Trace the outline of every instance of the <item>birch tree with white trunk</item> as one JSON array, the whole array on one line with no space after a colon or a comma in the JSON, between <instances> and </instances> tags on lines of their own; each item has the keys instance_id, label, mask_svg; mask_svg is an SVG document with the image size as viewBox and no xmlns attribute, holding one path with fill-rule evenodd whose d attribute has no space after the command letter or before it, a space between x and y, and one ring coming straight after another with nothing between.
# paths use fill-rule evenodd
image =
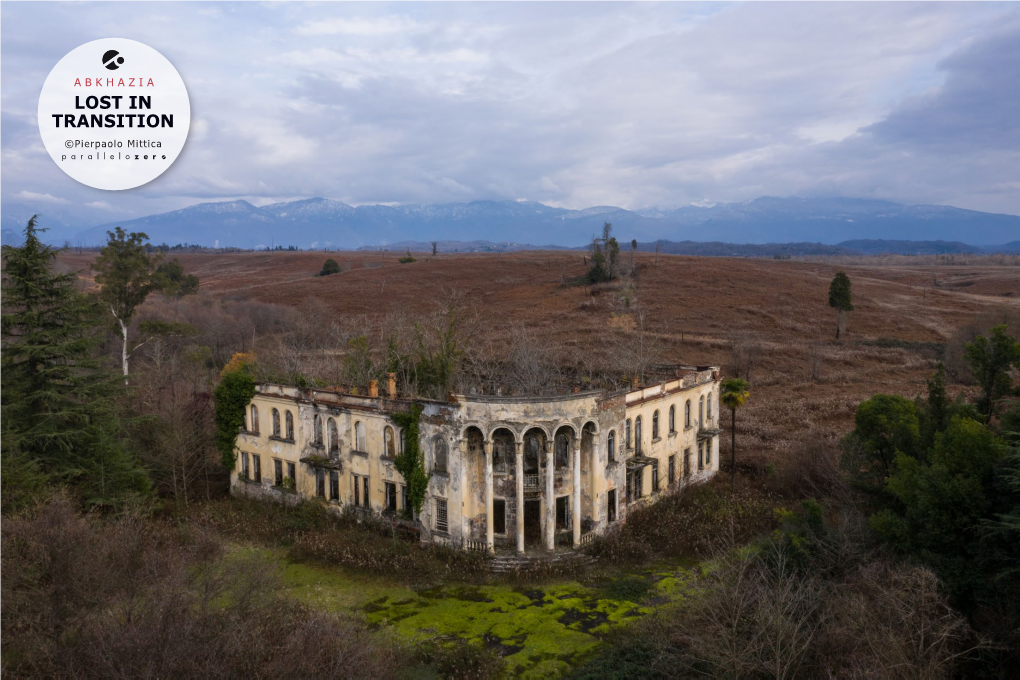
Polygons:
<instances>
[{"instance_id":1,"label":"birch tree with white trunk","mask_svg":"<svg viewBox=\"0 0 1020 680\"><path fill-rule=\"evenodd\" d=\"M119 327L122 338L122 368L126 385L128 381L130 355L146 342L129 348L128 330L134 313L152 291L158 287L154 277L155 268L162 257L148 252L147 234L139 232L126 233L119 225L114 231L108 232L108 243L102 249L93 266L96 282L100 287L100 297L110 310Z\"/></svg>"}]
</instances>

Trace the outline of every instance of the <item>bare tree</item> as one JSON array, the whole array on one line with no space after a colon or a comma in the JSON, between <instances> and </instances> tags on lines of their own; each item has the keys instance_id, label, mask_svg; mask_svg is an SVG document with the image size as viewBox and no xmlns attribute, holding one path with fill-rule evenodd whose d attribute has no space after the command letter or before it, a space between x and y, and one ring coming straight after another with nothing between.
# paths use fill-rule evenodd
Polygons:
<instances>
[{"instance_id":1,"label":"bare tree","mask_svg":"<svg viewBox=\"0 0 1020 680\"><path fill-rule=\"evenodd\" d=\"M757 366L764 348L761 340L753 333L746 330L732 332L730 341L731 345L733 369L735 377L742 375L750 383L752 372Z\"/></svg>"},{"instance_id":2,"label":"bare tree","mask_svg":"<svg viewBox=\"0 0 1020 680\"><path fill-rule=\"evenodd\" d=\"M540 394L553 388L560 382L560 372L546 345L539 341L527 327L519 324L513 324L508 328L505 370L505 378L509 386L518 394Z\"/></svg>"},{"instance_id":3,"label":"bare tree","mask_svg":"<svg viewBox=\"0 0 1020 680\"><path fill-rule=\"evenodd\" d=\"M811 345L809 352L809 363L811 376L811 380L815 382L819 380L824 350L822 344L816 342Z\"/></svg>"}]
</instances>

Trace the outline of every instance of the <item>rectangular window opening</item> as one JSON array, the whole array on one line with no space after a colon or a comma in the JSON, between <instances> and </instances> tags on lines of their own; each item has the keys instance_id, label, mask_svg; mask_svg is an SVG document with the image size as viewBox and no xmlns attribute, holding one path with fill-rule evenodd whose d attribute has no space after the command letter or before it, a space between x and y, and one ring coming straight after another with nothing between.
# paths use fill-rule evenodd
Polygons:
<instances>
[{"instance_id":1,"label":"rectangular window opening","mask_svg":"<svg viewBox=\"0 0 1020 680\"><path fill-rule=\"evenodd\" d=\"M435 527L437 531L446 532L448 531L448 510L447 501L444 499L435 499L435 506L436 511L435 516Z\"/></svg>"},{"instance_id":2,"label":"rectangular window opening","mask_svg":"<svg viewBox=\"0 0 1020 680\"><path fill-rule=\"evenodd\" d=\"M395 513L397 510L397 489L395 484L387 482L385 485L385 495L386 511Z\"/></svg>"},{"instance_id":3,"label":"rectangular window opening","mask_svg":"<svg viewBox=\"0 0 1020 680\"><path fill-rule=\"evenodd\" d=\"M493 500L493 521L494 533L499 534L506 534L506 503L504 499L497 499L499 498Z\"/></svg>"}]
</instances>

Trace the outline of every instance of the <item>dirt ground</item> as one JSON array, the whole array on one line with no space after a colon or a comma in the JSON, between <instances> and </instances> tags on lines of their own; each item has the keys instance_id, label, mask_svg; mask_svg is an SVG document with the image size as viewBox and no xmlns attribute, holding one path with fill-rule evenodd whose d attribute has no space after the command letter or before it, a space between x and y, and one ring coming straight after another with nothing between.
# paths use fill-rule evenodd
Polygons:
<instances>
[{"instance_id":1,"label":"dirt ground","mask_svg":"<svg viewBox=\"0 0 1020 680\"><path fill-rule=\"evenodd\" d=\"M608 327L630 329L640 323L668 345L662 361L722 365L727 376L734 374L734 337L757 347L757 362L751 372L752 397L738 415L738 455L775 457L803 445L833 445L851 426L856 403L878 392L917 396L934 367L941 348L963 324L988 311L1020 309L1020 266L1015 262L989 259L948 266L909 258L859 263L673 256L638 253L636 281L593 288L579 283L587 267L581 252L530 251L503 254L415 254L415 263L399 264L400 253L305 252L180 254L178 260L201 280L201 295L295 306L310 298L321 300L335 314L377 317L404 310L431 310L456 290L478 315L484 333L499 334L510 320L528 325L542 341L561 347L585 348L598 343ZM835 341L835 313L827 304L828 284L840 268L852 279L855 310L846 316L842 339ZM75 270L86 270L93 255L64 253L61 264ZM345 271L329 277L315 277L327 256L336 259Z\"/></svg>"}]
</instances>

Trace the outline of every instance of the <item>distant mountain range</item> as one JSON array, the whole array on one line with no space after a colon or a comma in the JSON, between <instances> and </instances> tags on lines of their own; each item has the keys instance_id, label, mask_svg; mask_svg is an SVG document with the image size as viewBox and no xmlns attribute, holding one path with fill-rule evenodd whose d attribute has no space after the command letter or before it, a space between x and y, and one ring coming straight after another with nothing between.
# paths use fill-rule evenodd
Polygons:
<instances>
[{"instance_id":1,"label":"distant mountain range","mask_svg":"<svg viewBox=\"0 0 1020 680\"><path fill-rule=\"evenodd\" d=\"M465 243L464 250L484 250L488 244L502 250L541 246L582 247L610 221L620 241L720 244L823 244L863 253L888 246L868 244L874 240L928 243L926 252L986 252L985 246L1015 242L1020 236L1020 216L985 213L944 206L912 206L870 199L761 197L750 201L664 210L652 209L632 211L606 205L574 211L526 201L486 201L429 205L367 205L354 207L331 199L314 198L257 207L244 200L200 204L165 213L86 228L75 227L65 214L51 218L42 208L41 224L51 229L45 236L55 244L96 245L104 243L106 231L116 225L147 233L152 243L191 244L213 247L267 248L280 245L311 249L405 248L435 240L445 243L444 251L455 249L449 243ZM32 206L18 204L3 207L3 242L22 230ZM896 252L916 246L899 244Z\"/></svg>"}]
</instances>

